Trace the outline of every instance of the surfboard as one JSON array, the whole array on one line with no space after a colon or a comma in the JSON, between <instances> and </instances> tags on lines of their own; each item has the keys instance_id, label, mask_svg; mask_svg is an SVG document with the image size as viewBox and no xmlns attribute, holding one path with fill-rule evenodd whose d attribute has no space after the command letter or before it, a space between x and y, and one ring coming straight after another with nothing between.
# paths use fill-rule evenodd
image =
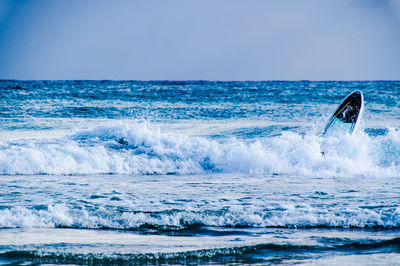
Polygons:
<instances>
[{"instance_id":1,"label":"surfboard","mask_svg":"<svg viewBox=\"0 0 400 266\"><path fill-rule=\"evenodd\" d=\"M363 109L363 95L361 91L357 90L348 95L339 106L334 113L330 118L327 123L323 132L322 131L322 135L335 135L347 133L348 134L352 134L356 131L360 121L362 115Z\"/></svg>"}]
</instances>

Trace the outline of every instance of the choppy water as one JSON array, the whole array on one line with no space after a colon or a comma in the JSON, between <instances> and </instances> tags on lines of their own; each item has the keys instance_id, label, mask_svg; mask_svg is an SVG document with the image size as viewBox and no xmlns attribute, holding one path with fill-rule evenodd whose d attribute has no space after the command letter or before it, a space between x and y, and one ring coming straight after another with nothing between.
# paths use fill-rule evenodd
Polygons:
<instances>
[{"instance_id":1,"label":"choppy water","mask_svg":"<svg viewBox=\"0 0 400 266\"><path fill-rule=\"evenodd\" d=\"M224 263L299 264L396 264L400 260L400 81L348 82L312 82L306 81L284 82L194 82L87 81L2 81L0 86L0 263L73 263L77 264L180 263L220 264ZM327 119L346 95L357 88L364 93L365 111L358 131L354 136L324 137L319 136Z\"/></svg>"}]
</instances>

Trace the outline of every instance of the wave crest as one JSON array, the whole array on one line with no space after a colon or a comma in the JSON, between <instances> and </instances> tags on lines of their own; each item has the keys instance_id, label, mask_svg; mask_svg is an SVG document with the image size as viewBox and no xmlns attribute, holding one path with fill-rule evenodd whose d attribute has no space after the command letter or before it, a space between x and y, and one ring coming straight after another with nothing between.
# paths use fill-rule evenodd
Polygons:
<instances>
[{"instance_id":1,"label":"wave crest","mask_svg":"<svg viewBox=\"0 0 400 266\"><path fill-rule=\"evenodd\" d=\"M373 137L363 133L354 136L324 137L285 132L278 136L249 141L232 138L219 141L207 138L163 133L144 124L131 125L121 124L100 126L58 139L29 139L4 142L0 144L0 173L5 175L26 174L51 174L64 175L97 174L201 174L210 172L237 173L290 174L336 176L360 175L377 176L398 176L400 172L400 132L396 129L389 129L386 135Z\"/></svg>"},{"instance_id":2,"label":"wave crest","mask_svg":"<svg viewBox=\"0 0 400 266\"><path fill-rule=\"evenodd\" d=\"M17 207L0 210L0 228L54 228L58 227L83 228L139 229L148 227L170 229L180 229L198 225L222 227L286 227L290 228L301 227L363 228L396 228L400 227L400 208L393 208L383 211L378 211L358 208L340 209L328 209L324 211L311 209L306 211L294 208L284 211L271 211L255 208L248 209L238 206L229 209L193 211L178 210L155 212L117 212L101 210L91 211L80 208L74 208L61 203L53 205L48 205L46 209L40 210L29 209L22 207Z\"/></svg>"}]
</instances>

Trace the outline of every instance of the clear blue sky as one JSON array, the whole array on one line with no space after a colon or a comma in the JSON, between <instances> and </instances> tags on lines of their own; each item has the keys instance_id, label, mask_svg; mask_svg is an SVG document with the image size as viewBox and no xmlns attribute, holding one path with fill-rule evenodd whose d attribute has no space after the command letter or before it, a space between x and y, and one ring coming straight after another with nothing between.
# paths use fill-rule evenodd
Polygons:
<instances>
[{"instance_id":1,"label":"clear blue sky","mask_svg":"<svg viewBox=\"0 0 400 266\"><path fill-rule=\"evenodd\" d=\"M141 1L129 0L0 0L0 78L23 79L76 79L201 80L351 80L400 79L400 0L271 0L145 0Z\"/></svg>"}]
</instances>

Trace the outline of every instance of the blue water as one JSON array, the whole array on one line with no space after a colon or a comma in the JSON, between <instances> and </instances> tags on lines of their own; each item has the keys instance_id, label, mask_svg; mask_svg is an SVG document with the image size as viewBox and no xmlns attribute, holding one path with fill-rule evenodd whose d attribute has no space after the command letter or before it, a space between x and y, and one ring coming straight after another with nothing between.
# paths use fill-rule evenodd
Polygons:
<instances>
[{"instance_id":1,"label":"blue water","mask_svg":"<svg viewBox=\"0 0 400 266\"><path fill-rule=\"evenodd\" d=\"M321 82L299 81L234 82L180 81L16 81L2 80L0 88L0 263L32 264L49 263L76 264L222 264L226 263L307 264L397 264L400 257L400 81L343 81ZM364 92L365 110L358 131L353 135L324 137L320 135L327 120L345 96L356 89Z\"/></svg>"}]
</instances>

